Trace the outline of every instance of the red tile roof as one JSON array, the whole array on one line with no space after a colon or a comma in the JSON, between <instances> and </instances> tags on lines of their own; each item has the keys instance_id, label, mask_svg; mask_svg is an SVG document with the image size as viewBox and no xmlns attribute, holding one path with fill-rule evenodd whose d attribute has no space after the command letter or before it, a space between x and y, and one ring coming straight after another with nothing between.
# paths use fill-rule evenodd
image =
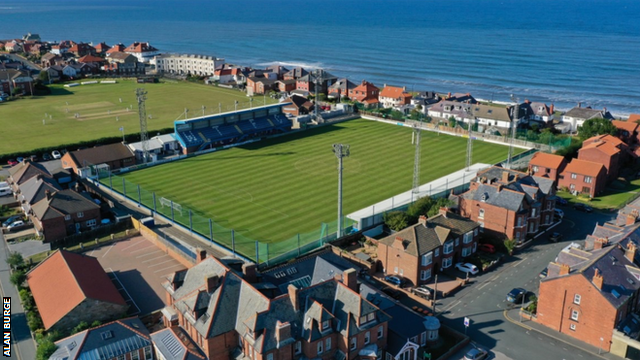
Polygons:
<instances>
[{"instance_id":1,"label":"red tile roof","mask_svg":"<svg viewBox=\"0 0 640 360\"><path fill-rule=\"evenodd\" d=\"M639 120L640 120L640 114L630 114L628 120L630 122L635 122Z\"/></svg>"},{"instance_id":2,"label":"red tile roof","mask_svg":"<svg viewBox=\"0 0 640 360\"><path fill-rule=\"evenodd\" d=\"M639 125L634 121L627 121L613 120L611 121L614 126L620 130L627 131L631 134L632 134L637 131L637 129ZM638 116L640 120L640 115L638 115Z\"/></svg>"},{"instance_id":3,"label":"red tile roof","mask_svg":"<svg viewBox=\"0 0 640 360\"><path fill-rule=\"evenodd\" d=\"M596 149L603 152L604 153L609 156L612 156L622 151L611 143L607 142L593 142L582 146L584 147L582 147L579 151L579 153L585 150L592 149Z\"/></svg>"},{"instance_id":4,"label":"red tile roof","mask_svg":"<svg viewBox=\"0 0 640 360\"><path fill-rule=\"evenodd\" d=\"M572 160L566 167L564 173L573 173L590 176L594 178L598 176L601 171L604 171L604 165L594 162L576 159L572 159Z\"/></svg>"},{"instance_id":5,"label":"red tile roof","mask_svg":"<svg viewBox=\"0 0 640 360\"><path fill-rule=\"evenodd\" d=\"M106 61L102 58L97 56L90 55L86 55L78 59L78 62L83 63L98 62L102 62Z\"/></svg>"},{"instance_id":6,"label":"red tile roof","mask_svg":"<svg viewBox=\"0 0 640 360\"><path fill-rule=\"evenodd\" d=\"M375 91L379 90L374 84L363 80L363 82L352 90L355 91L361 91L365 93L365 94L369 94L371 91Z\"/></svg>"},{"instance_id":7,"label":"red tile roof","mask_svg":"<svg viewBox=\"0 0 640 360\"><path fill-rule=\"evenodd\" d=\"M110 49L110 46L103 42L102 42L93 47L99 52L103 52L106 51Z\"/></svg>"},{"instance_id":8,"label":"red tile roof","mask_svg":"<svg viewBox=\"0 0 640 360\"><path fill-rule=\"evenodd\" d=\"M405 91L403 88L399 87L389 86L385 86L378 96L383 97L392 98L396 99L401 97L404 96Z\"/></svg>"},{"instance_id":9,"label":"red tile roof","mask_svg":"<svg viewBox=\"0 0 640 360\"><path fill-rule=\"evenodd\" d=\"M126 306L126 303L109 278L96 258L78 254L64 250L58 250L33 269L27 275L27 280L45 327L45 329L49 329L78 305L87 298Z\"/></svg>"},{"instance_id":10,"label":"red tile roof","mask_svg":"<svg viewBox=\"0 0 640 360\"><path fill-rule=\"evenodd\" d=\"M117 44L113 46L106 52L109 54L113 53L114 52L123 52L125 48L126 47L122 44Z\"/></svg>"},{"instance_id":11,"label":"red tile roof","mask_svg":"<svg viewBox=\"0 0 640 360\"><path fill-rule=\"evenodd\" d=\"M531 165L542 166L546 168L558 170L564 160L564 157L558 155L541 152L536 152L528 164Z\"/></svg>"},{"instance_id":12,"label":"red tile roof","mask_svg":"<svg viewBox=\"0 0 640 360\"><path fill-rule=\"evenodd\" d=\"M135 42L128 47L123 51L131 53L136 53L151 52L159 50L155 48L148 43L145 43Z\"/></svg>"}]
</instances>

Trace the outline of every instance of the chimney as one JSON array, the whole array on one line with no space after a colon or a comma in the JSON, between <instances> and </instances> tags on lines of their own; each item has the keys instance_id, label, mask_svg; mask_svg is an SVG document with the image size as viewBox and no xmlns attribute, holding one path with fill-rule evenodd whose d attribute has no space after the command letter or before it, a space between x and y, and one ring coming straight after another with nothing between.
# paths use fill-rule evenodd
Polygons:
<instances>
[{"instance_id":1,"label":"chimney","mask_svg":"<svg viewBox=\"0 0 640 360\"><path fill-rule=\"evenodd\" d=\"M553 114L554 112L554 106L553 102L550 106L550 114Z\"/></svg>"},{"instance_id":2,"label":"chimney","mask_svg":"<svg viewBox=\"0 0 640 360\"><path fill-rule=\"evenodd\" d=\"M419 218L418 223L424 226L426 226L427 221L427 217L424 215L420 215Z\"/></svg>"},{"instance_id":3,"label":"chimney","mask_svg":"<svg viewBox=\"0 0 640 360\"><path fill-rule=\"evenodd\" d=\"M289 284L287 288L289 297L293 307L294 311L298 311L299 309L299 303L298 294L299 290L298 289L295 285L291 284Z\"/></svg>"},{"instance_id":4,"label":"chimney","mask_svg":"<svg viewBox=\"0 0 640 360\"><path fill-rule=\"evenodd\" d=\"M292 338L291 325L288 321L283 323L279 321L277 321L276 326L276 331L275 329L276 335L277 347L280 348L281 344L287 340L291 338Z\"/></svg>"},{"instance_id":5,"label":"chimney","mask_svg":"<svg viewBox=\"0 0 640 360\"><path fill-rule=\"evenodd\" d=\"M403 91L406 91L406 86L403 86Z\"/></svg>"},{"instance_id":6,"label":"chimney","mask_svg":"<svg viewBox=\"0 0 640 360\"><path fill-rule=\"evenodd\" d=\"M600 273L599 269L596 268L595 271L592 281L595 286L600 290L602 290L603 284L603 278L601 274Z\"/></svg>"},{"instance_id":7,"label":"chimney","mask_svg":"<svg viewBox=\"0 0 640 360\"><path fill-rule=\"evenodd\" d=\"M357 280L357 273L355 269L351 268L350 268L346 270L345 270L342 275L342 280L343 284L349 288L357 293L359 293L359 288Z\"/></svg>"},{"instance_id":8,"label":"chimney","mask_svg":"<svg viewBox=\"0 0 640 360\"><path fill-rule=\"evenodd\" d=\"M633 263L634 261L635 256L637 248L633 243L629 242L625 251L625 257L630 261Z\"/></svg>"},{"instance_id":9,"label":"chimney","mask_svg":"<svg viewBox=\"0 0 640 360\"><path fill-rule=\"evenodd\" d=\"M570 273L570 266L565 264L559 264L560 268L559 271L559 275L566 275Z\"/></svg>"},{"instance_id":10,"label":"chimney","mask_svg":"<svg viewBox=\"0 0 640 360\"><path fill-rule=\"evenodd\" d=\"M510 175L508 171L503 171L502 174L502 181L504 184L508 184L509 182L509 175Z\"/></svg>"},{"instance_id":11,"label":"chimney","mask_svg":"<svg viewBox=\"0 0 640 360\"><path fill-rule=\"evenodd\" d=\"M581 102L578 102L577 107L580 108L581 108Z\"/></svg>"},{"instance_id":12,"label":"chimney","mask_svg":"<svg viewBox=\"0 0 640 360\"><path fill-rule=\"evenodd\" d=\"M439 214L446 218L449 210L447 207L440 207L439 210Z\"/></svg>"},{"instance_id":13,"label":"chimney","mask_svg":"<svg viewBox=\"0 0 640 360\"><path fill-rule=\"evenodd\" d=\"M639 215L638 210L634 209L628 215L627 213L626 225L630 225L634 224L637 220Z\"/></svg>"},{"instance_id":14,"label":"chimney","mask_svg":"<svg viewBox=\"0 0 640 360\"><path fill-rule=\"evenodd\" d=\"M608 239L600 238L599 238L594 241L594 250L598 250L603 248L607 246L608 244Z\"/></svg>"},{"instance_id":15,"label":"chimney","mask_svg":"<svg viewBox=\"0 0 640 360\"><path fill-rule=\"evenodd\" d=\"M206 250L201 249L197 249L197 263L199 263L203 261L207 258L207 254Z\"/></svg>"},{"instance_id":16,"label":"chimney","mask_svg":"<svg viewBox=\"0 0 640 360\"><path fill-rule=\"evenodd\" d=\"M50 190L46 189L45 192L45 193L47 200L50 200L52 195Z\"/></svg>"},{"instance_id":17,"label":"chimney","mask_svg":"<svg viewBox=\"0 0 640 360\"><path fill-rule=\"evenodd\" d=\"M242 265L243 279L248 282L251 283L256 283L257 281L257 265L255 264L246 263Z\"/></svg>"},{"instance_id":18,"label":"chimney","mask_svg":"<svg viewBox=\"0 0 640 360\"><path fill-rule=\"evenodd\" d=\"M205 288L206 292L211 293L218 287L220 282L220 278L217 274L213 276L205 277Z\"/></svg>"},{"instance_id":19,"label":"chimney","mask_svg":"<svg viewBox=\"0 0 640 360\"><path fill-rule=\"evenodd\" d=\"M450 91L447 96L447 99L451 98L452 95Z\"/></svg>"},{"instance_id":20,"label":"chimney","mask_svg":"<svg viewBox=\"0 0 640 360\"><path fill-rule=\"evenodd\" d=\"M25 164L27 164L28 160L26 159L27 158L23 159L22 163Z\"/></svg>"}]
</instances>

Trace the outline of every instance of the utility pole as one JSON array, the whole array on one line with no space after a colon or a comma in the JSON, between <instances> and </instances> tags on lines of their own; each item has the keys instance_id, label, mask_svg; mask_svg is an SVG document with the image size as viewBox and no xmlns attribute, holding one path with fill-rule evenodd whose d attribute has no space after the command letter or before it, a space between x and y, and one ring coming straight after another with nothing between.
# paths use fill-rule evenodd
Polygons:
<instances>
[{"instance_id":1,"label":"utility pole","mask_svg":"<svg viewBox=\"0 0 640 360\"><path fill-rule=\"evenodd\" d=\"M342 237L343 226L342 221L343 221L342 206L342 185L343 163L343 158L350 156L350 146L347 144L342 144L338 143L333 145L333 151L338 160L338 215L337 232L338 238Z\"/></svg>"},{"instance_id":2,"label":"utility pole","mask_svg":"<svg viewBox=\"0 0 640 360\"><path fill-rule=\"evenodd\" d=\"M138 103L139 116L140 126L140 136L142 145L143 157L143 162L148 162L149 160L148 141L147 122L145 102L147 92L141 88L136 89L136 95Z\"/></svg>"},{"instance_id":3,"label":"utility pole","mask_svg":"<svg viewBox=\"0 0 640 360\"><path fill-rule=\"evenodd\" d=\"M512 164L511 165L513 155L513 151L514 143L517 131L517 127L519 116L519 99L512 94L511 95L511 100L515 102L515 107L514 105L511 126L511 136L509 140L509 148L506 167L508 169L510 169Z\"/></svg>"},{"instance_id":4,"label":"utility pole","mask_svg":"<svg viewBox=\"0 0 640 360\"><path fill-rule=\"evenodd\" d=\"M421 151L420 144L422 123L422 119L420 119L420 124L414 124L415 144L414 166L413 181L412 191L416 198L419 193L420 181L420 161Z\"/></svg>"},{"instance_id":5,"label":"utility pole","mask_svg":"<svg viewBox=\"0 0 640 360\"><path fill-rule=\"evenodd\" d=\"M471 104L467 104L470 106L466 109L467 114L469 115L468 128L468 140L467 144L466 163L466 170L469 172L472 161L472 150L473 146L472 137L472 119L474 124L475 124L475 116L472 109Z\"/></svg>"}]
</instances>

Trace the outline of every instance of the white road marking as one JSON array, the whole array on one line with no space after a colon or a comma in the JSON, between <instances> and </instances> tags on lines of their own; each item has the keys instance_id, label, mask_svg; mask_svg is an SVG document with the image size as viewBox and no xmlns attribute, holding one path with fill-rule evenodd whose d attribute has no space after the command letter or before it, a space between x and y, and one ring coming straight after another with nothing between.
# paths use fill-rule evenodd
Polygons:
<instances>
[{"instance_id":1,"label":"white road marking","mask_svg":"<svg viewBox=\"0 0 640 360\"><path fill-rule=\"evenodd\" d=\"M102 255L102 259L103 258L111 251L112 248L113 250L114 245L110 246L108 250Z\"/></svg>"},{"instance_id":2,"label":"white road marking","mask_svg":"<svg viewBox=\"0 0 640 360\"><path fill-rule=\"evenodd\" d=\"M164 253L162 250L158 250L158 251L151 252L143 255L137 256L135 257L138 258L144 257L146 256L159 253L159 252Z\"/></svg>"},{"instance_id":3,"label":"white road marking","mask_svg":"<svg viewBox=\"0 0 640 360\"><path fill-rule=\"evenodd\" d=\"M144 263L145 263L153 261L164 257L168 256L170 255L166 255L167 254L154 258L147 260L141 262Z\"/></svg>"},{"instance_id":4,"label":"white road marking","mask_svg":"<svg viewBox=\"0 0 640 360\"><path fill-rule=\"evenodd\" d=\"M147 267L150 268L151 268L165 263L175 261L173 258L170 258L169 260L162 262L149 266Z\"/></svg>"}]
</instances>

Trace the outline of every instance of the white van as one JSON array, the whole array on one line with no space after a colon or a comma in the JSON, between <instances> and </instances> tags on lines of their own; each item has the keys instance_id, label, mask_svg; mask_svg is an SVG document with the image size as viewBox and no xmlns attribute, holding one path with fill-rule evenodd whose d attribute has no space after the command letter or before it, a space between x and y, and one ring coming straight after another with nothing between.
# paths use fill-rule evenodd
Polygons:
<instances>
[{"instance_id":1,"label":"white van","mask_svg":"<svg viewBox=\"0 0 640 360\"><path fill-rule=\"evenodd\" d=\"M5 196L11 195L13 194L11 188L9 187L0 187L0 197Z\"/></svg>"}]
</instances>

